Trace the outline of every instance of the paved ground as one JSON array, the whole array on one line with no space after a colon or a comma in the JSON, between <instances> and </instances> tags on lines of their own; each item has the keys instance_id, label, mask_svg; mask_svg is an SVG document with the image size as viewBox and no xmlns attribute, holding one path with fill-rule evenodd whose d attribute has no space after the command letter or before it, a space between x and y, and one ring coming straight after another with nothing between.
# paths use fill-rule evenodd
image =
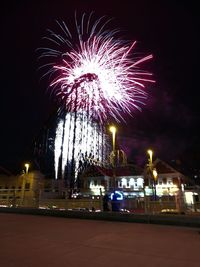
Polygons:
<instances>
[{"instance_id":1,"label":"paved ground","mask_svg":"<svg viewBox=\"0 0 200 267\"><path fill-rule=\"evenodd\" d=\"M151 225L143 224L85 220L37 216L27 215L5 214L0 213L0 266L4 267L9 267L13 266L18 267L47 266L45 267L58 266L77 267L81 266L86 267L104 267L133 266L138 267L142 266L155 267L185 267L189 265L193 267L200 267L200 255L199 251L200 243L200 238L199 229L170 226Z\"/></svg>"}]
</instances>

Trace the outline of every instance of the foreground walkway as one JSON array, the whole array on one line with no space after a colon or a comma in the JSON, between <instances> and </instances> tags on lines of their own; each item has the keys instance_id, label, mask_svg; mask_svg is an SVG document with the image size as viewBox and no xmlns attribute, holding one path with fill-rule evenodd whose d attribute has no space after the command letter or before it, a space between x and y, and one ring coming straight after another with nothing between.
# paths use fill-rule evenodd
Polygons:
<instances>
[{"instance_id":1,"label":"foreground walkway","mask_svg":"<svg viewBox=\"0 0 200 267\"><path fill-rule=\"evenodd\" d=\"M200 242L200 238L199 229L180 227L129 223L102 221L85 220L38 216L0 213L0 238L1 242L0 255L0 266L12 267L30 267L34 266L38 267L43 266L50 267L52 266L81 267L114 267L133 266L138 267L142 266L155 267L188 267L188 265L194 267L200 266L200 256L199 252Z\"/></svg>"}]
</instances>

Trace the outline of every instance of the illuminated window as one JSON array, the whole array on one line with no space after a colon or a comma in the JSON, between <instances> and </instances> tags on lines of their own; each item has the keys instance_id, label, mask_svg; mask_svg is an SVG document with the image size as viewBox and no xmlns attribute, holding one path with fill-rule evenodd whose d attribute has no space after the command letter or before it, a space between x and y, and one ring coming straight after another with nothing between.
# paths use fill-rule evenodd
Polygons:
<instances>
[{"instance_id":1,"label":"illuminated window","mask_svg":"<svg viewBox=\"0 0 200 267\"><path fill-rule=\"evenodd\" d=\"M129 182L131 189L134 189L134 179L132 177Z\"/></svg>"},{"instance_id":2,"label":"illuminated window","mask_svg":"<svg viewBox=\"0 0 200 267\"><path fill-rule=\"evenodd\" d=\"M126 179L124 177L122 180L122 187L125 188L126 186Z\"/></svg>"},{"instance_id":3,"label":"illuminated window","mask_svg":"<svg viewBox=\"0 0 200 267\"><path fill-rule=\"evenodd\" d=\"M137 179L137 185L135 185L139 188L142 188L143 187L144 179L140 177L140 178Z\"/></svg>"}]
</instances>

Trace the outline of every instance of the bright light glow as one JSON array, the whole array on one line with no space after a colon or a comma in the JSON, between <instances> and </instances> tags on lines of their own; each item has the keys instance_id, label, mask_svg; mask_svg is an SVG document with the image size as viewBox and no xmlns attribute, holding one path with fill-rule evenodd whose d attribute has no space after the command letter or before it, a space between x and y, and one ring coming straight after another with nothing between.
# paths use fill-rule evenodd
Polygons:
<instances>
[{"instance_id":1,"label":"bright light glow","mask_svg":"<svg viewBox=\"0 0 200 267\"><path fill-rule=\"evenodd\" d=\"M110 126L110 128L109 129L112 134L112 151L113 149L112 153L113 151L113 155L115 158L115 142L116 130L117 130L115 126ZM114 165L114 162L113 163Z\"/></svg>"},{"instance_id":2,"label":"bright light glow","mask_svg":"<svg viewBox=\"0 0 200 267\"><path fill-rule=\"evenodd\" d=\"M112 201L115 193L116 196L116 200L123 200L124 196L123 198L123 193L119 191L115 191L115 192L111 194L110 198L111 198Z\"/></svg>"},{"instance_id":3,"label":"bright light glow","mask_svg":"<svg viewBox=\"0 0 200 267\"><path fill-rule=\"evenodd\" d=\"M185 192L185 198L186 204L194 204L194 193L192 192Z\"/></svg>"},{"instance_id":4,"label":"bright light glow","mask_svg":"<svg viewBox=\"0 0 200 267\"><path fill-rule=\"evenodd\" d=\"M25 165L24 165L26 169L26 173L28 173L29 168L30 164L29 163L25 163Z\"/></svg>"},{"instance_id":5,"label":"bright light glow","mask_svg":"<svg viewBox=\"0 0 200 267\"><path fill-rule=\"evenodd\" d=\"M105 192L105 190L104 186L99 185L95 185L91 183L90 182L90 186L89 187L93 195L100 195Z\"/></svg>"},{"instance_id":6,"label":"bright light glow","mask_svg":"<svg viewBox=\"0 0 200 267\"><path fill-rule=\"evenodd\" d=\"M55 141L55 175L58 180L58 171L60 166L61 168L63 178L66 167L72 165L72 161L74 158L74 162L75 180L77 177L80 166L80 161L84 162L86 161L91 162L95 162L95 164L105 162L106 154L105 150L106 146L105 144L106 140L105 134L103 134L97 123L92 122L87 118L87 114L77 114L75 119L75 114L71 113L67 113L64 120L60 120L57 127ZM70 173L73 170L69 168L68 172ZM62 157L62 162L59 161Z\"/></svg>"},{"instance_id":7,"label":"bright light glow","mask_svg":"<svg viewBox=\"0 0 200 267\"><path fill-rule=\"evenodd\" d=\"M150 148L147 152L149 155L149 164L152 164L152 162L153 158L152 160L153 154L153 152Z\"/></svg>"},{"instance_id":8,"label":"bright light glow","mask_svg":"<svg viewBox=\"0 0 200 267\"><path fill-rule=\"evenodd\" d=\"M103 17L93 23L92 13L86 18L85 13L79 23L75 17L75 21L77 32L77 37L72 34L64 22L58 23L62 33L57 34L50 30L47 38L56 48L41 48L42 53L41 57L53 60L42 66L49 69L45 75L50 74L53 79L51 86L55 94L63 104L67 111L72 112L78 112L87 111L89 117L103 123L109 118L113 118L117 121L124 120L123 115L125 113L131 114L133 109L140 109L140 104L142 104L148 95L144 90L146 82L154 82L151 78L151 73L144 71L139 68L140 64L151 59L153 55L149 55L142 58L136 57L132 57L132 51L135 46L136 42L131 42L125 41L119 38L119 30L111 30L105 28L109 21Z\"/></svg>"},{"instance_id":9,"label":"bright light glow","mask_svg":"<svg viewBox=\"0 0 200 267\"><path fill-rule=\"evenodd\" d=\"M126 178L122 178L121 183L122 181L122 187L127 187L127 179Z\"/></svg>"},{"instance_id":10,"label":"bright light glow","mask_svg":"<svg viewBox=\"0 0 200 267\"><path fill-rule=\"evenodd\" d=\"M134 187L135 181L135 179L131 178L129 182L130 186L130 187Z\"/></svg>"},{"instance_id":11,"label":"bright light glow","mask_svg":"<svg viewBox=\"0 0 200 267\"><path fill-rule=\"evenodd\" d=\"M139 65L153 58L151 54L143 57L133 56L133 49L135 48L136 42L125 41L119 37L120 31L116 29L110 29L106 27L109 21L102 17L96 21L93 21L93 12L88 16L84 13L79 22L75 15L75 22L76 30L73 35L64 22L57 22L60 32L56 33L48 29L48 35L46 38L52 47L46 48L40 48L40 57L46 62L40 67L46 70L44 76L48 75L51 80L50 85L51 93L55 95L59 102L61 111L65 111L67 115L58 122L54 146L55 146L55 170L56 178L60 177L60 169L62 178L67 174L75 177L75 181L80 169L80 162L84 162L85 159L92 158L93 162L104 162L105 158L106 140L102 127L107 123L113 119L118 122L125 121L124 116L126 114L132 115L132 111L136 109L141 110L140 106L147 97L145 86L147 82L155 82L151 78L152 74L141 69ZM112 128L113 138L113 151L115 151L115 136L116 128Z\"/></svg>"},{"instance_id":12,"label":"bright light glow","mask_svg":"<svg viewBox=\"0 0 200 267\"><path fill-rule=\"evenodd\" d=\"M137 179L137 187L139 188L143 188L144 183L144 179L140 177L138 178Z\"/></svg>"},{"instance_id":13,"label":"bright light glow","mask_svg":"<svg viewBox=\"0 0 200 267\"><path fill-rule=\"evenodd\" d=\"M157 170L154 168L152 172L153 174L154 179L156 182L158 175Z\"/></svg>"},{"instance_id":14,"label":"bright light glow","mask_svg":"<svg viewBox=\"0 0 200 267\"><path fill-rule=\"evenodd\" d=\"M152 150L148 150L147 152L152 159L153 151Z\"/></svg>"},{"instance_id":15,"label":"bright light glow","mask_svg":"<svg viewBox=\"0 0 200 267\"><path fill-rule=\"evenodd\" d=\"M111 126L109 129L112 134L115 134L116 132L116 127L115 126Z\"/></svg>"}]
</instances>

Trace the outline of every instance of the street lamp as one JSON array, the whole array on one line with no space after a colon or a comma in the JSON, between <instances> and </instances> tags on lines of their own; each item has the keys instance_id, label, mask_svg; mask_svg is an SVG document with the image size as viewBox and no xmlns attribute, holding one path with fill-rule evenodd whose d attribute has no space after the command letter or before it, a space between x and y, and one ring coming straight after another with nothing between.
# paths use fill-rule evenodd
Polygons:
<instances>
[{"instance_id":1,"label":"street lamp","mask_svg":"<svg viewBox=\"0 0 200 267\"><path fill-rule=\"evenodd\" d=\"M24 176L23 174L22 188L22 192L21 205L24 205L25 194L26 180L28 176L28 172L30 165L29 163L25 163L24 165L26 169Z\"/></svg>"},{"instance_id":2,"label":"street lamp","mask_svg":"<svg viewBox=\"0 0 200 267\"><path fill-rule=\"evenodd\" d=\"M158 175L156 168L154 168L153 163L153 152L150 148L147 152L149 155L149 162L148 166L150 171L150 173L153 179L154 195L154 200L156 200L156 183Z\"/></svg>"},{"instance_id":3,"label":"street lamp","mask_svg":"<svg viewBox=\"0 0 200 267\"><path fill-rule=\"evenodd\" d=\"M119 206L120 204L117 199L117 195L115 190L116 186L116 175L115 171L116 171L115 169L116 165L116 154L115 141L117 128L114 126L110 126L110 128L109 129L112 134L112 151L111 155L113 158L112 157L113 173L113 190L111 203L112 207L112 211L118 211L120 210L120 206Z\"/></svg>"},{"instance_id":4,"label":"street lamp","mask_svg":"<svg viewBox=\"0 0 200 267\"><path fill-rule=\"evenodd\" d=\"M26 173L27 175L28 173L28 172L30 164L29 163L25 163Z\"/></svg>"},{"instance_id":5,"label":"street lamp","mask_svg":"<svg viewBox=\"0 0 200 267\"><path fill-rule=\"evenodd\" d=\"M109 129L112 134L112 143L113 147L112 148L114 154L115 152L115 144L116 130L117 130L115 126L110 126L110 128Z\"/></svg>"},{"instance_id":6,"label":"street lamp","mask_svg":"<svg viewBox=\"0 0 200 267\"><path fill-rule=\"evenodd\" d=\"M152 160L153 152L150 148L147 152L149 155L149 163L152 167Z\"/></svg>"},{"instance_id":7,"label":"street lamp","mask_svg":"<svg viewBox=\"0 0 200 267\"><path fill-rule=\"evenodd\" d=\"M156 181L157 179L158 174L156 169L154 167L153 172L152 170L154 180Z\"/></svg>"}]
</instances>

